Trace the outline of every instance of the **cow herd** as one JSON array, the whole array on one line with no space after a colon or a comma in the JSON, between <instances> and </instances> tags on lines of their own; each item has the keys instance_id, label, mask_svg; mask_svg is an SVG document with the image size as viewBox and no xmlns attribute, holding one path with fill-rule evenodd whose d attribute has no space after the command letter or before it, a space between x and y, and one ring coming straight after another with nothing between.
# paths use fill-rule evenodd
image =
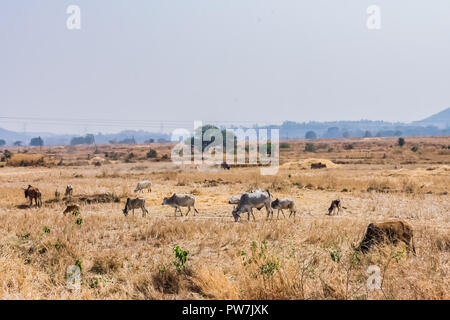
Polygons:
<instances>
[{"instance_id":1,"label":"cow herd","mask_svg":"<svg viewBox=\"0 0 450 320\"><path fill-rule=\"evenodd\" d=\"M261 210L262 208L266 208L267 218L273 218L273 209L277 210L277 218L279 218L280 211L285 218L284 210L289 210L289 217L296 215L297 210L293 199L289 198L277 198L272 201L273 197L269 190L264 191L260 189L232 196L227 203L235 205L232 214L235 222L239 221L242 213L247 213L248 221L252 215L254 221L256 221L255 217L253 213L253 209ZM405 242L408 253L411 250L415 255L415 249L413 239L413 231L410 225L404 221L391 221L380 223L370 223L367 229L364 237L359 246L355 249L365 253L375 244L385 241L395 244L400 241ZM195 206L195 196L190 194L179 194L175 193L171 196L163 199L162 205L167 205L175 209L174 216L179 211L181 216L183 216L181 209L183 206L189 208L184 216L187 216L192 208L194 217L198 211ZM127 198L123 212L126 217L131 210L134 213L134 209L141 209L143 218L148 212L145 199L139 198ZM32 207L34 201L37 207L42 207L42 195L38 188L29 185L27 188L23 188L26 197L30 202L29 206ZM134 192L142 192L146 190L151 193L152 181L145 180L138 183ZM339 212L343 207L340 200L333 200L328 210L328 215L332 215L335 211ZM79 205L72 204L67 206L63 214L80 210ZM70 199L73 193L73 187L67 184L65 196Z\"/></svg>"}]
</instances>

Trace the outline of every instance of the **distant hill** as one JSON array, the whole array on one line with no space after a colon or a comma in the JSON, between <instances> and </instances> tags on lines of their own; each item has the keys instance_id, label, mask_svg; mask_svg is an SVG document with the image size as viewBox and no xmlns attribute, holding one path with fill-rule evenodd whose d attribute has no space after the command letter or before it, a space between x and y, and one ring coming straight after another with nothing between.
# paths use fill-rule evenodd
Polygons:
<instances>
[{"instance_id":1,"label":"distant hill","mask_svg":"<svg viewBox=\"0 0 450 320\"><path fill-rule=\"evenodd\" d=\"M425 126L430 126L428 125L436 126L440 128L445 128L450 127L450 107L442 111L424 119L420 121L412 122L415 124Z\"/></svg>"},{"instance_id":2,"label":"distant hill","mask_svg":"<svg viewBox=\"0 0 450 320\"><path fill-rule=\"evenodd\" d=\"M71 144L73 138L84 136L85 135L61 134L30 132L27 133L10 131L5 129L0 128L0 139L5 140L9 146L17 141L21 141L23 145L29 145L31 138L41 136L45 145L67 145ZM119 143L133 140L137 143L142 143L153 140L154 142L170 140L170 135L162 133L155 133L138 130L126 130L118 133L110 134L104 134L100 133L93 135L96 144L100 144Z\"/></svg>"},{"instance_id":3,"label":"distant hill","mask_svg":"<svg viewBox=\"0 0 450 320\"><path fill-rule=\"evenodd\" d=\"M240 127L233 126L229 127L221 126L221 129L235 129L240 128L244 129L253 128L279 129L279 137L282 139L302 139L306 136L313 136L319 138L342 138L375 137L442 136L446 136L450 135L450 107L440 112L420 121L409 123L364 120L356 121L305 122L286 121L279 125ZM157 142L164 142L170 140L169 134L139 130L125 130L118 133L110 134L99 133L91 135L88 140L86 135L55 134L49 133L23 133L10 131L0 128L0 138L6 141L7 145L11 145L16 141L22 141L24 145L28 145L31 139L38 136L42 137L45 145L64 145L93 142L97 144L127 144Z\"/></svg>"}]
</instances>

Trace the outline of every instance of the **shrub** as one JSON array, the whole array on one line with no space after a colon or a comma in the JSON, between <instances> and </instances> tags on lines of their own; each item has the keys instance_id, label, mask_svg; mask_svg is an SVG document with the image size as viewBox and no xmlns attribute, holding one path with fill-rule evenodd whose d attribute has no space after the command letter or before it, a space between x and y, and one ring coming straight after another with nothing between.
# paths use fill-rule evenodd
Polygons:
<instances>
[{"instance_id":1,"label":"shrub","mask_svg":"<svg viewBox=\"0 0 450 320\"><path fill-rule=\"evenodd\" d=\"M14 154L15 155L12 155L7 164L9 166L18 167L37 166L45 165L44 156L40 154Z\"/></svg>"},{"instance_id":2,"label":"shrub","mask_svg":"<svg viewBox=\"0 0 450 320\"><path fill-rule=\"evenodd\" d=\"M150 149L148 153L146 154L146 158L150 159L155 158L157 158L157 151L153 149Z\"/></svg>"},{"instance_id":3,"label":"shrub","mask_svg":"<svg viewBox=\"0 0 450 320\"><path fill-rule=\"evenodd\" d=\"M181 249L181 247L177 245L177 246L174 247L173 250L174 251L176 260L173 261L173 264L176 268L178 273L182 273L185 272L186 268L187 257L189 252Z\"/></svg>"},{"instance_id":4,"label":"shrub","mask_svg":"<svg viewBox=\"0 0 450 320\"><path fill-rule=\"evenodd\" d=\"M352 144L346 144L343 146L344 150L350 150L354 149L354 145Z\"/></svg>"},{"instance_id":5,"label":"shrub","mask_svg":"<svg viewBox=\"0 0 450 320\"><path fill-rule=\"evenodd\" d=\"M401 148L402 147L405 145L405 139L401 137L399 138L398 139L398 144Z\"/></svg>"},{"instance_id":6,"label":"shrub","mask_svg":"<svg viewBox=\"0 0 450 320\"><path fill-rule=\"evenodd\" d=\"M280 144L280 149L289 149L290 147L289 143L283 142L281 143Z\"/></svg>"},{"instance_id":7,"label":"shrub","mask_svg":"<svg viewBox=\"0 0 450 320\"><path fill-rule=\"evenodd\" d=\"M418 151L418 147L417 146L413 146L411 149L412 152L417 152Z\"/></svg>"},{"instance_id":8,"label":"shrub","mask_svg":"<svg viewBox=\"0 0 450 320\"><path fill-rule=\"evenodd\" d=\"M311 143L307 143L305 146L305 152L314 152L316 151L315 146L315 145Z\"/></svg>"}]
</instances>

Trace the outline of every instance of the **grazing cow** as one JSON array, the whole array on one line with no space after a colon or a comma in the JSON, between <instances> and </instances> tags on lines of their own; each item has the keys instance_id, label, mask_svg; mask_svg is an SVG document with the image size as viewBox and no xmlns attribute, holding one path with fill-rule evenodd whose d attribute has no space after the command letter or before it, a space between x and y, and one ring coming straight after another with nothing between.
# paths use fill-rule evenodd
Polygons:
<instances>
[{"instance_id":1,"label":"grazing cow","mask_svg":"<svg viewBox=\"0 0 450 320\"><path fill-rule=\"evenodd\" d=\"M415 256L415 250L413 238L413 231L411 226L407 222L399 220L400 221L394 221L378 223L370 223L367 228L366 234L357 249L357 250L365 253L369 251L373 245L376 245L385 242L395 244L401 241L405 243L407 248L408 254L411 249Z\"/></svg>"},{"instance_id":2,"label":"grazing cow","mask_svg":"<svg viewBox=\"0 0 450 320\"><path fill-rule=\"evenodd\" d=\"M177 209L180 213L182 217L184 215L183 214L180 208L181 207L188 207L188 212L187 210L186 216L187 216L191 209L192 206L194 210L194 215L199 212L198 211L195 207L195 198L193 195L187 194L178 194L174 193L171 197L164 197L162 205L168 205L175 208L174 216L175 215L176 216Z\"/></svg>"},{"instance_id":3,"label":"grazing cow","mask_svg":"<svg viewBox=\"0 0 450 320\"><path fill-rule=\"evenodd\" d=\"M279 199L278 198L270 204L273 209L278 209L277 218L278 219L280 210L283 215L284 218L285 216L283 210L284 209L289 209L290 211L289 218L293 214L295 218L296 213L296 209L294 201L291 198Z\"/></svg>"},{"instance_id":4,"label":"grazing cow","mask_svg":"<svg viewBox=\"0 0 450 320\"><path fill-rule=\"evenodd\" d=\"M146 180L144 181L138 182L138 183L134 192L142 191L142 193L144 189L147 189L149 193L150 191L151 193L151 185L152 185L151 181Z\"/></svg>"},{"instance_id":5,"label":"grazing cow","mask_svg":"<svg viewBox=\"0 0 450 320\"><path fill-rule=\"evenodd\" d=\"M250 213L253 217L254 221L256 221L253 212L252 208L262 209L260 208L265 207L267 212L267 218L268 220L271 213L273 219L273 211L270 205L272 196L268 190L265 192L258 190L257 191L243 194L239 201L237 207L231 212L236 222L240 219L240 213L247 212L248 216L248 220L250 220Z\"/></svg>"},{"instance_id":6,"label":"grazing cow","mask_svg":"<svg viewBox=\"0 0 450 320\"><path fill-rule=\"evenodd\" d=\"M134 209L139 209L139 207L142 211L142 216L144 217L148 212L148 211L145 206L145 199L139 198L132 199L128 197L125 206L125 207L123 210L124 215L127 216L129 211L132 210L134 217Z\"/></svg>"},{"instance_id":7,"label":"grazing cow","mask_svg":"<svg viewBox=\"0 0 450 320\"><path fill-rule=\"evenodd\" d=\"M326 168L326 164L322 164L321 162L317 163L312 163L311 165L311 169L317 169Z\"/></svg>"},{"instance_id":8,"label":"grazing cow","mask_svg":"<svg viewBox=\"0 0 450 320\"><path fill-rule=\"evenodd\" d=\"M38 188L30 186L29 184L28 188L24 189L25 198L29 198L30 202L29 206L31 207L34 199L37 207L41 207L42 206L41 193Z\"/></svg>"},{"instance_id":9,"label":"grazing cow","mask_svg":"<svg viewBox=\"0 0 450 320\"><path fill-rule=\"evenodd\" d=\"M333 200L328 210L328 215L330 215L334 214L334 213L337 208L337 214L339 214L341 208L346 209L346 207L343 207L340 200Z\"/></svg>"},{"instance_id":10,"label":"grazing cow","mask_svg":"<svg viewBox=\"0 0 450 320\"><path fill-rule=\"evenodd\" d=\"M73 187L70 185L68 185L66 186L65 197L71 197L73 193Z\"/></svg>"},{"instance_id":11,"label":"grazing cow","mask_svg":"<svg viewBox=\"0 0 450 320\"><path fill-rule=\"evenodd\" d=\"M221 167L222 169L226 170L230 170L230 166L225 162L222 162Z\"/></svg>"},{"instance_id":12,"label":"grazing cow","mask_svg":"<svg viewBox=\"0 0 450 320\"><path fill-rule=\"evenodd\" d=\"M66 215L68 213L72 213L72 215L75 211L80 212L80 209L78 205L68 205L64 211L63 214Z\"/></svg>"}]
</instances>

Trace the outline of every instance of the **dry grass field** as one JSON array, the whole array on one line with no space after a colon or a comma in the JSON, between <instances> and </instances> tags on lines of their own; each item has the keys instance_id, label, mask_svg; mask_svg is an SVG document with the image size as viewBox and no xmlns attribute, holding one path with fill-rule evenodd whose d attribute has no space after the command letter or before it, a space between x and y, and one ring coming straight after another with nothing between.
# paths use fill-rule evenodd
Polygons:
<instances>
[{"instance_id":1,"label":"dry grass field","mask_svg":"<svg viewBox=\"0 0 450 320\"><path fill-rule=\"evenodd\" d=\"M434 137L430 138L407 138L404 147L398 147L396 139L381 138L313 141L316 152L305 152L305 140L286 141L280 150L280 170L276 176L262 176L258 167L242 167L225 170L207 167L177 166L170 161L170 144L24 148L7 148L13 155L9 161L0 163L0 299L446 299L450 299L450 137ZM247 221L247 215L236 224L231 214L233 207L226 202L233 195L258 188L269 189L275 197L293 197L299 210L295 218L274 215L274 220L266 220L266 210L255 211L256 221ZM365 255L352 250L362 238L369 222L403 219L413 226L417 256L407 255L403 244L378 246ZM138 181L147 179L153 182L152 192L143 192L150 214L143 218L140 211L125 217L122 212L126 198L136 196L133 191ZM175 216L172 208L161 205L162 199L174 192L195 194L199 215ZM80 215L62 215L66 205L62 198L67 184L74 187L74 197L108 194L112 200L101 203L80 202ZM38 187L42 193L43 207L29 208L22 189L29 184ZM66 283L68 267L75 264L81 266L81 286L79 290L69 289ZM379 267L382 281L380 290L369 290L366 283L370 275L367 270L372 264ZM185 267L175 267L174 245L188 251ZM341 199L345 209L335 216L325 215L332 199ZM329 164L327 168L311 170L308 159L318 159ZM156 157L147 154L151 147L157 151Z\"/></svg>"}]
</instances>

